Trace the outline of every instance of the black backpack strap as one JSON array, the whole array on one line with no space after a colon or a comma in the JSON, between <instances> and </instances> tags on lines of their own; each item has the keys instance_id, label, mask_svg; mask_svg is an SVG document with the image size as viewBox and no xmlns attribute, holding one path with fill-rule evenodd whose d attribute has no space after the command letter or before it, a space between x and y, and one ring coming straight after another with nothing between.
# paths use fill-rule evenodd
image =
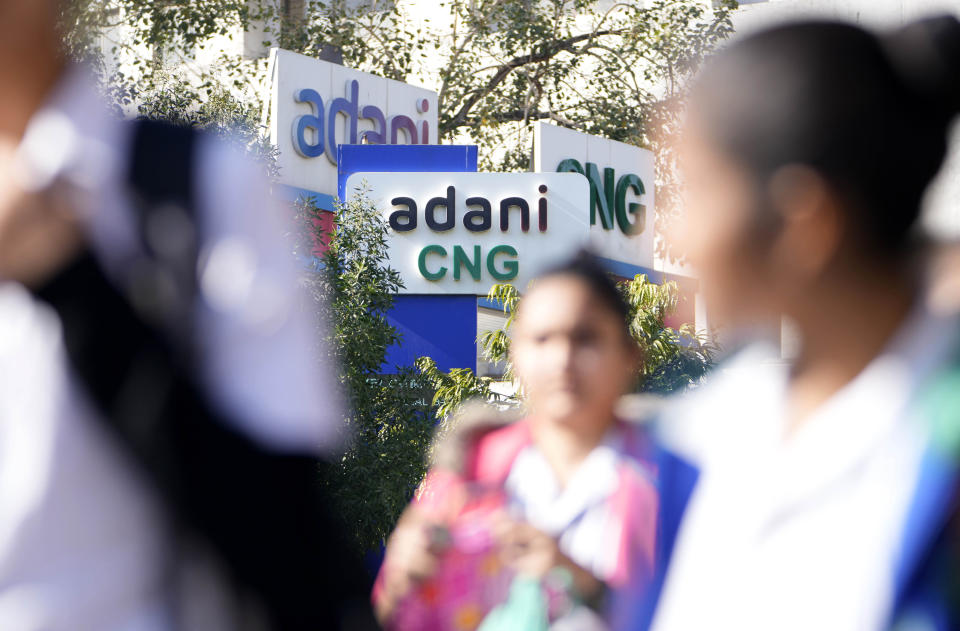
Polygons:
<instances>
[{"instance_id":1,"label":"black backpack strap","mask_svg":"<svg viewBox=\"0 0 960 631\"><path fill-rule=\"evenodd\" d=\"M154 316L166 321L172 312L139 303L109 281L95 258L88 252L34 292L58 313L68 360L81 385L101 412L98 416L128 450L159 491L174 518L210 545L238 584L258 595L277 630L375 629L369 603L369 582L320 489L320 462L313 455L282 454L266 449L240 432L209 403L167 336L151 320ZM170 166L169 172L190 168L190 161ZM170 138L159 141L175 143L181 132L172 129ZM158 147L141 139L140 151ZM141 168L142 155L134 160L136 174ZM167 192L188 190L170 185ZM153 199L176 200L171 194ZM178 155L187 155L182 144Z\"/></svg>"},{"instance_id":2,"label":"black backpack strap","mask_svg":"<svg viewBox=\"0 0 960 631\"><path fill-rule=\"evenodd\" d=\"M149 119L141 119L135 122L133 147L131 155L129 178L135 189L143 198L154 203L170 203L181 204L189 211L195 196L192 167L194 160L197 133L193 128L173 125Z\"/></svg>"},{"instance_id":3,"label":"black backpack strap","mask_svg":"<svg viewBox=\"0 0 960 631\"><path fill-rule=\"evenodd\" d=\"M193 333L194 307L197 291L197 271L200 231L197 219L194 177L198 133L191 128L144 119L135 123L128 180L130 197L134 207L140 250L123 272L128 296L138 313L151 324L169 333L180 350L190 356L194 345Z\"/></svg>"},{"instance_id":4,"label":"black backpack strap","mask_svg":"<svg viewBox=\"0 0 960 631\"><path fill-rule=\"evenodd\" d=\"M260 597L276 630L313 631L320 629L375 629L369 605L369 584L319 486L320 464L313 455L279 454L266 449L235 430L208 405L204 397L184 373L164 337L145 324L122 295L109 282L92 256L86 254L36 292L38 296L53 307L61 320L65 347L74 372L102 413L106 425L117 435L159 490L175 518L211 545L237 582Z\"/></svg>"}]
</instances>

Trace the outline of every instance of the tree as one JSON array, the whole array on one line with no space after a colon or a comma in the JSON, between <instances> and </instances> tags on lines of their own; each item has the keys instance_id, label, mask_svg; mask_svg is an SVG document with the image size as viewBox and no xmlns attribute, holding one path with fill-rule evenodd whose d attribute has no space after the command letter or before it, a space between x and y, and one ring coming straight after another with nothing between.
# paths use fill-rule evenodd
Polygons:
<instances>
[{"instance_id":1,"label":"tree","mask_svg":"<svg viewBox=\"0 0 960 631\"><path fill-rule=\"evenodd\" d=\"M190 96L190 87L181 79L172 75L165 75L147 92L143 93L136 104L136 116L144 118L166 121L174 124L192 126L215 135L237 146L263 168L264 174L270 182L275 182L280 174L277 164L277 149L262 135L260 127L260 112L225 90L212 91L205 100L198 101Z\"/></svg>"},{"instance_id":2,"label":"tree","mask_svg":"<svg viewBox=\"0 0 960 631\"><path fill-rule=\"evenodd\" d=\"M305 272L305 281L316 296L318 305L325 306L319 326L334 352L341 383L349 402L345 425L352 442L343 457L324 478L346 524L363 550L378 550L425 473L426 455L435 424L429 385L412 367L387 369L385 362L388 348L402 339L386 317L402 284L398 273L387 265L387 225L373 202L361 190L346 203L337 202L338 221L322 259L323 269ZM303 198L297 204L298 216L303 227L297 249L298 254L310 254L315 234L316 205Z\"/></svg>"},{"instance_id":3,"label":"tree","mask_svg":"<svg viewBox=\"0 0 960 631\"><path fill-rule=\"evenodd\" d=\"M71 49L79 56L98 58L100 41L127 63L109 78L117 93L135 101L161 84L177 63L185 97L201 102L225 90L259 108L265 73L264 59L251 59L238 52L222 54L210 68L191 61L212 37L254 38L267 47L277 45L316 57L336 49L346 65L394 79L420 83L439 91L439 140L475 142L480 147L483 170L526 170L529 166L533 122L541 120L657 150L659 165L657 229L661 234L678 213L676 170L670 146L687 83L699 62L732 32L730 14L736 2L724 0L714 10L701 0L669 0L606 2L595 0L437 0L437 10L420 21L416 3L393 0L306 0L298 3L275 0L205 0L194 2L167 0L75 0L64 13ZM683 255L661 240L657 246L676 260Z\"/></svg>"},{"instance_id":4,"label":"tree","mask_svg":"<svg viewBox=\"0 0 960 631\"><path fill-rule=\"evenodd\" d=\"M713 366L717 349L707 336L696 333L690 325L683 325L678 331L665 325L665 318L676 309L679 299L678 286L672 281L657 285L641 274L618 285L629 308L627 326L631 336L640 347L643 360L634 391L660 394L670 394L698 384ZM429 381L435 392L433 401L439 418L446 420L468 399L490 400L493 396L491 378L477 376L471 369L454 369L444 374L429 357L417 359L416 366ZM509 354L510 344L509 330L513 324L520 302L519 291L510 284L493 285L487 298L503 307L508 316L503 328L485 332L477 338L485 360L505 365L504 380L512 380L514 376ZM522 405L522 396L500 400L506 406Z\"/></svg>"},{"instance_id":5,"label":"tree","mask_svg":"<svg viewBox=\"0 0 960 631\"><path fill-rule=\"evenodd\" d=\"M713 366L718 349L707 335L696 332L691 324L683 324L679 330L666 326L664 319L676 310L680 296L678 286L672 281L656 284L650 281L646 275L641 274L619 285L629 309L628 325L631 336L640 346L643 360L635 391L667 395L699 384Z\"/></svg>"}]
</instances>

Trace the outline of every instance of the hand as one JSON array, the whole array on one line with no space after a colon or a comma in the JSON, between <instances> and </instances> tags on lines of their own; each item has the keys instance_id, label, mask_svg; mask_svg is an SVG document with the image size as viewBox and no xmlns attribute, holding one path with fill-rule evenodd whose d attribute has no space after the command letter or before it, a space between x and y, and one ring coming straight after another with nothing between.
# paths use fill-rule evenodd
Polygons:
<instances>
[{"instance_id":1,"label":"hand","mask_svg":"<svg viewBox=\"0 0 960 631\"><path fill-rule=\"evenodd\" d=\"M0 150L0 279L18 282L28 286L39 286L75 257L83 248L83 231L62 187L38 192L24 191L15 176L14 152L10 146L2 146Z\"/></svg>"},{"instance_id":2,"label":"hand","mask_svg":"<svg viewBox=\"0 0 960 631\"><path fill-rule=\"evenodd\" d=\"M566 559L560 550L557 541L551 536L522 521L515 520L503 513L494 523L494 534L500 547L503 560L519 574L534 578L541 579L554 567L564 564Z\"/></svg>"},{"instance_id":3,"label":"hand","mask_svg":"<svg viewBox=\"0 0 960 631\"><path fill-rule=\"evenodd\" d=\"M443 527L430 521L416 507L412 506L405 511L388 541L383 569L383 591L381 597L376 604L376 613L381 622L388 620L396 606L415 586L430 578L436 573L439 555L446 546Z\"/></svg>"},{"instance_id":4,"label":"hand","mask_svg":"<svg viewBox=\"0 0 960 631\"><path fill-rule=\"evenodd\" d=\"M561 551L557 540L526 522L515 520L503 513L495 522L494 532L501 549L501 554L505 563L514 569L518 574L537 579L543 579L553 568L563 568L569 571L573 581L573 587L579 598L588 601L592 600L604 591L605 585L589 571L581 567Z\"/></svg>"}]
</instances>

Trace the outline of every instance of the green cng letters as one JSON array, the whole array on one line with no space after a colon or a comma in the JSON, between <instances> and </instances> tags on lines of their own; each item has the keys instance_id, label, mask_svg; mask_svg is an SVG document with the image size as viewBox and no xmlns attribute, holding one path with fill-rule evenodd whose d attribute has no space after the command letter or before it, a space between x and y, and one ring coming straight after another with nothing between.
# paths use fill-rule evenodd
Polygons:
<instances>
[{"instance_id":1,"label":"green cng letters","mask_svg":"<svg viewBox=\"0 0 960 631\"><path fill-rule=\"evenodd\" d=\"M464 246L458 244L448 248L441 245L431 244L421 248L418 257L418 270L422 277L430 281L442 281L449 273L456 282L468 276L475 281L481 281L484 270L497 282L512 281L519 273L518 251L514 247L507 245L494 245L485 254L481 245ZM466 210L459 222L469 233L478 234L499 230L502 234L510 231L511 221L519 221L519 230L525 233L531 231L531 204L523 197L507 196L497 202L497 226L494 225L494 205L487 197L472 196L465 199ZM436 233L443 233L454 229L458 225L456 186L447 186L446 196L430 198L422 208L422 216L427 228ZM390 200L394 208L389 217L390 227L397 233L411 232L418 228L421 213L417 201L411 197L399 196ZM538 232L545 233L548 228L547 186L541 184L538 189L540 197L534 204Z\"/></svg>"},{"instance_id":2,"label":"green cng letters","mask_svg":"<svg viewBox=\"0 0 960 631\"><path fill-rule=\"evenodd\" d=\"M519 270L518 253L516 249L507 245L497 245L490 249L486 257L486 269L492 278L499 282L507 282L513 280L517 275ZM418 271L426 279L432 281L442 280L446 276L448 268L442 264L448 254L447 249L440 245L428 245L421 249L418 259ZM481 245L474 245L472 254L470 257L461 245L454 245L452 249L453 280L460 281L464 268L473 280L480 281L482 276L483 258ZM441 260L441 264L432 270L428 259L430 255ZM504 259L498 269L497 256L502 254Z\"/></svg>"},{"instance_id":3,"label":"green cng letters","mask_svg":"<svg viewBox=\"0 0 960 631\"><path fill-rule=\"evenodd\" d=\"M557 167L556 172L575 172L586 176L590 186L590 225L596 225L598 214L603 230L613 230L615 222L624 235L631 236L644 232L646 219L646 207L642 204L632 202L628 204L626 200L627 194L631 192L638 196L643 195L645 191L643 181L635 174L626 174L617 179L613 168L605 168L602 179L596 164L587 161L586 168L577 160L569 158L561 161Z\"/></svg>"}]
</instances>

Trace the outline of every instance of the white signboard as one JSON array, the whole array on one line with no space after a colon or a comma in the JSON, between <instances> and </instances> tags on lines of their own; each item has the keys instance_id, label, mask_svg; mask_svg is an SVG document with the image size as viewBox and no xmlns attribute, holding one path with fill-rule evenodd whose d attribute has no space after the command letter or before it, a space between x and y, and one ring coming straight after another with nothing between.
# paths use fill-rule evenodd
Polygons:
<instances>
[{"instance_id":1,"label":"white signboard","mask_svg":"<svg viewBox=\"0 0 960 631\"><path fill-rule=\"evenodd\" d=\"M437 93L284 50L273 48L269 62L270 92L267 119L271 142L279 148L280 183L335 196L337 189L337 144L437 144Z\"/></svg>"},{"instance_id":2,"label":"white signboard","mask_svg":"<svg viewBox=\"0 0 960 631\"><path fill-rule=\"evenodd\" d=\"M534 150L534 171L544 173L563 171L582 173L590 183L591 199L586 218L591 224L591 248L602 257L653 269L654 263L655 160L653 152L631 145L540 122L535 127Z\"/></svg>"},{"instance_id":3,"label":"white signboard","mask_svg":"<svg viewBox=\"0 0 960 631\"><path fill-rule=\"evenodd\" d=\"M569 173L515 173L356 173L347 180L348 199L365 182L369 189L368 195L378 205L389 224L390 265L399 271L405 285L404 294L466 294L485 295L493 284L508 282L523 290L536 273L583 247L589 238L589 185L584 177Z\"/></svg>"}]
</instances>

